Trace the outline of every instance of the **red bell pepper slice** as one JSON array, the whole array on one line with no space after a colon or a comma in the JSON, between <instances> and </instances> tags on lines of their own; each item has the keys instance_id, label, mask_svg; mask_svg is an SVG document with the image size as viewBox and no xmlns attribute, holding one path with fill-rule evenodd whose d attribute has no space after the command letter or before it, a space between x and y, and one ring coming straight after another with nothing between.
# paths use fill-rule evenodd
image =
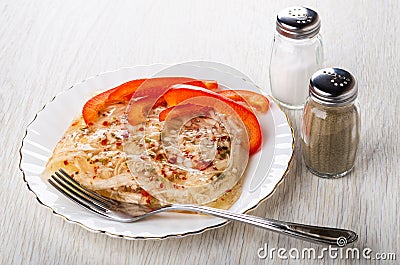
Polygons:
<instances>
[{"instance_id":1,"label":"red bell pepper slice","mask_svg":"<svg viewBox=\"0 0 400 265\"><path fill-rule=\"evenodd\" d=\"M164 78L157 78L143 79L133 80L119 86L119 88L114 91L109 95L108 100L112 102L124 100L129 101L135 93L141 94L135 97L146 96L150 93L156 94L159 89L164 89L170 87L171 85L183 83L188 82L195 79L183 77L166 77Z\"/></svg>"},{"instance_id":2,"label":"red bell pepper slice","mask_svg":"<svg viewBox=\"0 0 400 265\"><path fill-rule=\"evenodd\" d=\"M245 103L256 109L258 111L262 113L266 113L269 107L269 101L266 97L261 94L254 92L246 90L224 90L217 92L217 93L233 100L236 101Z\"/></svg>"},{"instance_id":3,"label":"red bell pepper slice","mask_svg":"<svg viewBox=\"0 0 400 265\"><path fill-rule=\"evenodd\" d=\"M177 84L188 84L213 90L218 89L218 85L216 81L207 81L197 80L192 78L182 77L162 77L156 78L134 80L126 83L122 85L118 89L114 91L109 95L108 100L112 102L114 101L129 100L134 96L136 97L147 96L151 94L161 96L164 92L167 89L171 86Z\"/></svg>"},{"instance_id":4,"label":"red bell pepper slice","mask_svg":"<svg viewBox=\"0 0 400 265\"><path fill-rule=\"evenodd\" d=\"M130 100L132 96L141 85L146 82L146 83L149 82L148 79L138 79L136 80L132 80L125 83L119 86L111 93L110 94L107 100L109 102L128 101Z\"/></svg>"},{"instance_id":5,"label":"red bell pepper slice","mask_svg":"<svg viewBox=\"0 0 400 265\"><path fill-rule=\"evenodd\" d=\"M172 110L176 110L172 113L174 115L169 118L172 119L176 116L184 116L192 113L196 113L198 115L206 115L212 108L207 106L203 106L189 103L188 104L184 104L171 107L167 108L160 112L159 117L159 121L165 121L167 117L171 112Z\"/></svg>"},{"instance_id":6,"label":"red bell pepper slice","mask_svg":"<svg viewBox=\"0 0 400 265\"><path fill-rule=\"evenodd\" d=\"M208 87L214 89L218 84L214 81L207 81L197 80L189 78L183 77L167 77L165 78L155 78L146 80L135 92L130 91L132 99L133 100L128 111L128 122L132 125L136 125L143 122L147 119L148 112L153 108L157 107L166 103L163 97L162 97L165 93L172 85L181 84L186 84L203 88L208 89ZM117 94L118 90L113 93ZM125 91L125 95L129 94ZM110 95L110 99L111 97L114 95Z\"/></svg>"},{"instance_id":7,"label":"red bell pepper slice","mask_svg":"<svg viewBox=\"0 0 400 265\"><path fill-rule=\"evenodd\" d=\"M89 126L93 124L98 117L100 111L110 104L117 102L129 101L134 94L136 97L153 95L158 98L163 95L166 90L172 85L183 83L187 83L192 85L210 89L218 89L218 85L216 81L205 81L184 77L162 77L160 78L142 79L132 80L112 89L106 91L94 97L87 101L83 108L82 113L85 123ZM162 97L157 103L160 106L163 102Z\"/></svg>"},{"instance_id":8,"label":"red bell pepper slice","mask_svg":"<svg viewBox=\"0 0 400 265\"><path fill-rule=\"evenodd\" d=\"M85 104L82 111L82 115L85 122L88 126L89 126L93 125L94 121L98 118L99 112L107 106L107 101L110 94L115 91L118 87L111 89L101 93L88 100Z\"/></svg>"},{"instance_id":9,"label":"red bell pepper slice","mask_svg":"<svg viewBox=\"0 0 400 265\"><path fill-rule=\"evenodd\" d=\"M215 92L202 89L194 89L193 87L181 86L179 87L174 87L169 90L164 94L164 98L169 106L175 106L184 101L191 98L199 97L199 101L195 104L201 105L203 101L203 104L207 106L207 102L203 100L207 97L211 97L219 100L222 104L215 104L214 108L224 113L229 113L232 108L239 116L245 125L247 129L249 137L250 154L253 154L258 151L261 146L262 142L262 134L260 125L256 116L250 109L238 103L233 100L219 94Z\"/></svg>"}]
</instances>

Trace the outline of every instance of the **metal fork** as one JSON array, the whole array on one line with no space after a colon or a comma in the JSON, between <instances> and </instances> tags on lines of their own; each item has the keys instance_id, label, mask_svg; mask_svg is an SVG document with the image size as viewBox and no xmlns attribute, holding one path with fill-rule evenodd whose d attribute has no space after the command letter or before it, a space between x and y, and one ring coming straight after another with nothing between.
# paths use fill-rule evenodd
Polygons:
<instances>
[{"instance_id":1,"label":"metal fork","mask_svg":"<svg viewBox=\"0 0 400 265\"><path fill-rule=\"evenodd\" d=\"M59 172L55 172L49 179L49 183L68 198L85 208L105 218L120 222L134 222L154 214L166 211L172 211L181 210L206 214L222 218L233 221L238 221L300 239L310 241L316 243L322 243L342 247L357 240L358 236L355 232L348 230L335 228L314 226L302 224L281 221L228 211L209 207L194 205L182 205L172 204L159 207L155 209L145 205L130 203L116 201L105 197L82 186L67 173L63 169L59 169Z\"/></svg>"}]
</instances>

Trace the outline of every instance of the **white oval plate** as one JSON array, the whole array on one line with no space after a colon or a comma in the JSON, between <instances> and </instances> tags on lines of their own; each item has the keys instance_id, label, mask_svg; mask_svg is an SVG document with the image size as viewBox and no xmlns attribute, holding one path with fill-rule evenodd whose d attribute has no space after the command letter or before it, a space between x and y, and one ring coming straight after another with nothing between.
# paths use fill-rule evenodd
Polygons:
<instances>
[{"instance_id":1,"label":"white oval plate","mask_svg":"<svg viewBox=\"0 0 400 265\"><path fill-rule=\"evenodd\" d=\"M143 239L162 238L200 233L208 229L219 227L227 223L224 219L200 215L173 213L162 213L134 223L120 223L101 218L74 203L63 196L40 177L48 160L54 148L76 115L80 113L85 102L97 92L111 88L133 79L158 76L184 76L217 81L224 86L237 89L245 89L260 92L261 90L251 82L249 78L233 68L221 64L208 62L192 62L171 67L161 64L128 68L102 74L84 81L59 94L38 113L28 127L20 149L20 169L23 173L25 182L30 190L34 193L41 204L48 207L56 214L71 222L79 224L91 231L106 233L111 236L122 237L129 239ZM229 209L234 212L246 212L254 208L261 202L271 195L286 173L293 155L293 131L286 116L280 109L275 102L270 99L270 109L266 114L258 116L263 132L263 144L261 150L250 158L248 166L245 173L242 193L239 200Z\"/></svg>"}]
</instances>

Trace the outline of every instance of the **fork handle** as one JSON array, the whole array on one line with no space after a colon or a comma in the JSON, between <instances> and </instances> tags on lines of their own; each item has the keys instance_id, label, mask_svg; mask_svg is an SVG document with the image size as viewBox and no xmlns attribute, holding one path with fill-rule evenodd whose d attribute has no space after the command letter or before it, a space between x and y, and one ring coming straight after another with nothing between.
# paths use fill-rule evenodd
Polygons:
<instances>
[{"instance_id":1,"label":"fork handle","mask_svg":"<svg viewBox=\"0 0 400 265\"><path fill-rule=\"evenodd\" d=\"M168 210L181 210L201 213L210 215L233 221L237 221L283 234L300 239L316 243L333 245L342 247L357 240L358 236L355 232L349 230L336 228L315 226L303 224L287 222L264 218L246 214L236 213L224 210L204 206L190 205L171 205Z\"/></svg>"}]
</instances>

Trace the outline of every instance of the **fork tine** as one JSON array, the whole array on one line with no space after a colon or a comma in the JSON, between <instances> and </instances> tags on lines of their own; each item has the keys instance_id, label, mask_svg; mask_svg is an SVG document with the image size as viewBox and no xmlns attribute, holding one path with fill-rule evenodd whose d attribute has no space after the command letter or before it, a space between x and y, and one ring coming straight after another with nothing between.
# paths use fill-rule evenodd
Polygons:
<instances>
[{"instance_id":1,"label":"fork tine","mask_svg":"<svg viewBox=\"0 0 400 265\"><path fill-rule=\"evenodd\" d=\"M64 176L59 176L63 181L67 183L75 189L80 191L85 194L98 200L106 204L116 204L115 201L112 200L101 195L86 188L82 186L75 180L66 172L61 168L59 168L59 170L62 174Z\"/></svg>"},{"instance_id":2,"label":"fork tine","mask_svg":"<svg viewBox=\"0 0 400 265\"><path fill-rule=\"evenodd\" d=\"M53 172L57 176L56 178L53 174L52 176L53 180L57 181L59 185L61 185L65 188L69 189L72 193L74 193L79 196L83 199L85 199L93 203L102 208L106 209L110 207L110 206L111 205L101 198L95 193L91 191L90 191L82 186L77 182L70 177L67 177L57 172Z\"/></svg>"},{"instance_id":3,"label":"fork tine","mask_svg":"<svg viewBox=\"0 0 400 265\"><path fill-rule=\"evenodd\" d=\"M83 189L83 187L78 184L78 186L74 185L73 185L68 181L69 179L63 176L59 173L55 171L56 178L53 174L52 176L53 180L57 181L57 183L76 195L81 197L81 198L91 202L92 203L104 209L109 208L109 204L105 202L99 200L95 197L90 194L91 193L86 193Z\"/></svg>"},{"instance_id":4,"label":"fork tine","mask_svg":"<svg viewBox=\"0 0 400 265\"><path fill-rule=\"evenodd\" d=\"M61 175L59 172L55 172L48 180L48 182L67 197L85 208L105 218L116 220L122 222L131 222L135 220L140 219L138 216L127 213L127 212L116 209L116 207L122 207L117 201L110 200L100 195L87 189L71 178L68 175L65 171L61 170ZM104 201L99 200L98 198L104 198ZM135 204L134 204L135 207L140 206ZM109 201L112 203L107 203Z\"/></svg>"},{"instance_id":5,"label":"fork tine","mask_svg":"<svg viewBox=\"0 0 400 265\"><path fill-rule=\"evenodd\" d=\"M70 189L60 182L61 181L52 175L50 179L48 179L48 182L59 191L68 198L72 200L81 206L103 217L109 218L109 216L105 214L106 209L95 204L88 200L83 198L77 194L71 191L71 189Z\"/></svg>"}]
</instances>

